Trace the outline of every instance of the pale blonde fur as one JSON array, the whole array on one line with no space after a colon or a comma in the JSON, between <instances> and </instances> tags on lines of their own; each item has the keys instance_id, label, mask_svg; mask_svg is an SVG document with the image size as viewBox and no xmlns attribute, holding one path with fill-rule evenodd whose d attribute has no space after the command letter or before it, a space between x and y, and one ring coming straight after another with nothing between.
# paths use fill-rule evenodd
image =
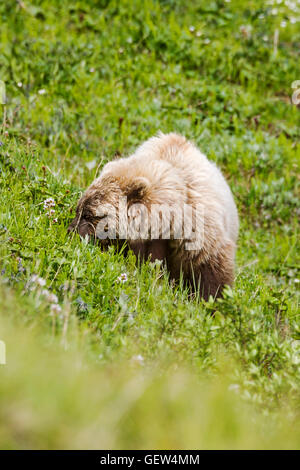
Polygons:
<instances>
[{"instance_id":1,"label":"pale blonde fur","mask_svg":"<svg viewBox=\"0 0 300 470\"><path fill-rule=\"evenodd\" d=\"M174 133L166 134L160 133L145 142L129 157L116 160L105 165L100 175L87 190L79 202L78 206L83 208L88 204L91 211L96 211L99 205L106 203L117 204L117 197L124 195L128 196L128 206L134 201L142 201L144 205L161 204L182 206L186 204L191 205L196 208L198 204L205 210L198 215L203 218L204 234L201 250L185 250L185 239L168 241L166 257L168 268L172 277L177 278L182 274L189 282L193 278L196 284L202 285L203 295L207 298L209 294L218 295L225 284L231 284L233 279L235 250L239 224L237 211L231 191L220 171L213 162L209 161L194 145L183 137ZM131 241L133 246L136 241Z\"/></svg>"}]
</instances>

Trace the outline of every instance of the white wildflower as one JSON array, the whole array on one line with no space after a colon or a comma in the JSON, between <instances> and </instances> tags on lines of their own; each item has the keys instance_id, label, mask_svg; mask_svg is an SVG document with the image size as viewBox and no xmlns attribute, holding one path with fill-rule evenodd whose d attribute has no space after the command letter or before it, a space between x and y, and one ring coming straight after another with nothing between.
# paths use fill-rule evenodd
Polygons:
<instances>
[{"instance_id":1,"label":"white wildflower","mask_svg":"<svg viewBox=\"0 0 300 470\"><path fill-rule=\"evenodd\" d=\"M32 275L30 280L33 284L34 283L37 281L38 277L38 275L34 274L35 275Z\"/></svg>"},{"instance_id":2,"label":"white wildflower","mask_svg":"<svg viewBox=\"0 0 300 470\"><path fill-rule=\"evenodd\" d=\"M54 293L48 292L47 299L50 303L57 304L58 302L58 298Z\"/></svg>"},{"instance_id":3,"label":"white wildflower","mask_svg":"<svg viewBox=\"0 0 300 470\"><path fill-rule=\"evenodd\" d=\"M139 354L140 355L136 355L132 357L132 361L139 364L140 365L144 365L144 358L143 356Z\"/></svg>"},{"instance_id":4,"label":"white wildflower","mask_svg":"<svg viewBox=\"0 0 300 470\"><path fill-rule=\"evenodd\" d=\"M59 306L61 305L59 305L55 303L56 304L51 304L51 307L50 308L52 313L55 314L60 313L62 310L63 309Z\"/></svg>"},{"instance_id":5,"label":"white wildflower","mask_svg":"<svg viewBox=\"0 0 300 470\"><path fill-rule=\"evenodd\" d=\"M95 168L97 164L97 160L95 159L93 160L92 160L88 162L85 163L86 167L90 170L94 169Z\"/></svg>"},{"instance_id":6,"label":"white wildflower","mask_svg":"<svg viewBox=\"0 0 300 470\"><path fill-rule=\"evenodd\" d=\"M39 276L36 282L39 286L44 287L46 284L46 280L40 277Z\"/></svg>"},{"instance_id":7,"label":"white wildflower","mask_svg":"<svg viewBox=\"0 0 300 470\"><path fill-rule=\"evenodd\" d=\"M30 281L32 283L38 284L39 286L44 287L46 284L46 280L41 277L39 277L39 276L35 274L31 276Z\"/></svg>"},{"instance_id":8,"label":"white wildflower","mask_svg":"<svg viewBox=\"0 0 300 470\"><path fill-rule=\"evenodd\" d=\"M127 282L128 278L128 277L126 273L122 273L118 278L118 282L122 282L123 283Z\"/></svg>"},{"instance_id":9,"label":"white wildflower","mask_svg":"<svg viewBox=\"0 0 300 470\"><path fill-rule=\"evenodd\" d=\"M44 208L54 207L55 206L55 202L53 198L47 198L44 202Z\"/></svg>"}]
</instances>

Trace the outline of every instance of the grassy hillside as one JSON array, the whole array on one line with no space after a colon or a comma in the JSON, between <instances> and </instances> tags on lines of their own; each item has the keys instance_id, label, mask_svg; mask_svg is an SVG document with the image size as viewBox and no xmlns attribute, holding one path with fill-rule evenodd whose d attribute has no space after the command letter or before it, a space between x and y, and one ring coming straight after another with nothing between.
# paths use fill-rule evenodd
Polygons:
<instances>
[{"instance_id":1,"label":"grassy hillside","mask_svg":"<svg viewBox=\"0 0 300 470\"><path fill-rule=\"evenodd\" d=\"M0 367L0 448L300 448L299 391L300 384L299 255L299 205L300 109L291 101L293 81L300 80L299 61L300 35L300 2L143 0L23 1L0 3L0 78L6 85L7 103L0 106L0 300L0 339L7 344L7 365ZM65 233L81 192L97 175L105 162L118 155L128 155L138 144L159 130L180 132L195 142L224 172L234 193L241 221L235 286L220 301L204 303L190 300L182 287L172 288L159 265L149 263L137 270L133 254L101 253L99 249Z\"/></svg>"}]
</instances>

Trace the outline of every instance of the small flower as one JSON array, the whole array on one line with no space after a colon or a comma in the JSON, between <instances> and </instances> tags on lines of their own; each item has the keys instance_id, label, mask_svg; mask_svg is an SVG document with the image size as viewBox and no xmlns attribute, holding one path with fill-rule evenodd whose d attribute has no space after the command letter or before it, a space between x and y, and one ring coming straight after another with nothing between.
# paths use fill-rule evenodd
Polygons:
<instances>
[{"instance_id":1,"label":"small flower","mask_svg":"<svg viewBox=\"0 0 300 470\"><path fill-rule=\"evenodd\" d=\"M42 294L46 299L49 303L53 304L57 304L58 302L58 298L55 294L51 292L47 289L44 289L42 292Z\"/></svg>"},{"instance_id":2,"label":"small flower","mask_svg":"<svg viewBox=\"0 0 300 470\"><path fill-rule=\"evenodd\" d=\"M90 73L94 73L95 72L95 68L93 67L92 67L89 69Z\"/></svg>"},{"instance_id":3,"label":"small flower","mask_svg":"<svg viewBox=\"0 0 300 470\"><path fill-rule=\"evenodd\" d=\"M65 283L59 286L59 290L63 292L65 292L69 289L69 285L68 282Z\"/></svg>"},{"instance_id":4,"label":"small flower","mask_svg":"<svg viewBox=\"0 0 300 470\"><path fill-rule=\"evenodd\" d=\"M132 357L132 361L138 363L140 365L144 365L144 358L143 356L139 354L140 355L136 355Z\"/></svg>"},{"instance_id":5,"label":"small flower","mask_svg":"<svg viewBox=\"0 0 300 470\"><path fill-rule=\"evenodd\" d=\"M58 219L57 218L53 218L53 223L57 223L58 221Z\"/></svg>"},{"instance_id":6,"label":"small flower","mask_svg":"<svg viewBox=\"0 0 300 470\"><path fill-rule=\"evenodd\" d=\"M39 276L36 282L38 285L42 287L46 285L46 280L40 277Z\"/></svg>"},{"instance_id":7,"label":"small flower","mask_svg":"<svg viewBox=\"0 0 300 470\"><path fill-rule=\"evenodd\" d=\"M61 305L55 304L51 304L50 308L52 313L55 314L60 313L62 310L63 309L59 306Z\"/></svg>"},{"instance_id":8,"label":"small flower","mask_svg":"<svg viewBox=\"0 0 300 470\"><path fill-rule=\"evenodd\" d=\"M22 88L23 85L22 82L18 82L17 85L19 88Z\"/></svg>"},{"instance_id":9,"label":"small flower","mask_svg":"<svg viewBox=\"0 0 300 470\"><path fill-rule=\"evenodd\" d=\"M83 301L81 297L79 297L74 301L77 303L79 310L83 312L87 312L88 310L88 305Z\"/></svg>"},{"instance_id":10,"label":"small flower","mask_svg":"<svg viewBox=\"0 0 300 470\"><path fill-rule=\"evenodd\" d=\"M58 302L58 297L53 293L49 293L48 297L47 298L48 301L54 304L57 304Z\"/></svg>"},{"instance_id":11,"label":"small flower","mask_svg":"<svg viewBox=\"0 0 300 470\"><path fill-rule=\"evenodd\" d=\"M41 95L42 95L46 94L46 90L44 89L40 89L39 91L38 89L38 94Z\"/></svg>"},{"instance_id":12,"label":"small flower","mask_svg":"<svg viewBox=\"0 0 300 470\"><path fill-rule=\"evenodd\" d=\"M53 217L55 214L55 210L52 208L55 207L55 202L53 198L49 198L45 200L43 206L45 211L47 211L47 216L49 217ZM58 222L57 221L57 219L55 217L54 223Z\"/></svg>"},{"instance_id":13,"label":"small flower","mask_svg":"<svg viewBox=\"0 0 300 470\"><path fill-rule=\"evenodd\" d=\"M118 278L118 280L117 278L118 282L122 282L123 283L127 282L128 278L127 274L126 273L122 273Z\"/></svg>"},{"instance_id":14,"label":"small flower","mask_svg":"<svg viewBox=\"0 0 300 470\"><path fill-rule=\"evenodd\" d=\"M30 280L33 284L34 283L37 281L38 277L35 273L34 275L32 275Z\"/></svg>"},{"instance_id":15,"label":"small flower","mask_svg":"<svg viewBox=\"0 0 300 470\"><path fill-rule=\"evenodd\" d=\"M241 25L240 27L240 31L244 38L248 39L250 37L252 28L251 25Z\"/></svg>"},{"instance_id":16,"label":"small flower","mask_svg":"<svg viewBox=\"0 0 300 470\"><path fill-rule=\"evenodd\" d=\"M53 198L47 198L44 202L44 209L46 209L51 207L55 207L55 202Z\"/></svg>"},{"instance_id":17,"label":"small flower","mask_svg":"<svg viewBox=\"0 0 300 470\"><path fill-rule=\"evenodd\" d=\"M22 260L21 258L17 258L18 266L18 272L23 273L21 272L25 272L25 269L23 265L22 264Z\"/></svg>"},{"instance_id":18,"label":"small flower","mask_svg":"<svg viewBox=\"0 0 300 470\"><path fill-rule=\"evenodd\" d=\"M193 33L195 31L195 27L191 25L189 28L189 31Z\"/></svg>"},{"instance_id":19,"label":"small flower","mask_svg":"<svg viewBox=\"0 0 300 470\"><path fill-rule=\"evenodd\" d=\"M46 280L42 278L35 274L31 276L30 281L32 283L34 283L42 287L44 287L46 284Z\"/></svg>"}]
</instances>

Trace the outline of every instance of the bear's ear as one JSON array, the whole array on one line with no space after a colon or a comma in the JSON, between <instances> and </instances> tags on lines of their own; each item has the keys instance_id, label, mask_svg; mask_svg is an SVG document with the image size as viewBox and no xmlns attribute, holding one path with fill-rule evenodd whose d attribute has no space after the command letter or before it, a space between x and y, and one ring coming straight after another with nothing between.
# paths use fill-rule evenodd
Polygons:
<instances>
[{"instance_id":1,"label":"bear's ear","mask_svg":"<svg viewBox=\"0 0 300 470\"><path fill-rule=\"evenodd\" d=\"M127 198L130 199L142 199L148 191L150 184L147 178L143 177L135 177L127 186Z\"/></svg>"}]
</instances>

